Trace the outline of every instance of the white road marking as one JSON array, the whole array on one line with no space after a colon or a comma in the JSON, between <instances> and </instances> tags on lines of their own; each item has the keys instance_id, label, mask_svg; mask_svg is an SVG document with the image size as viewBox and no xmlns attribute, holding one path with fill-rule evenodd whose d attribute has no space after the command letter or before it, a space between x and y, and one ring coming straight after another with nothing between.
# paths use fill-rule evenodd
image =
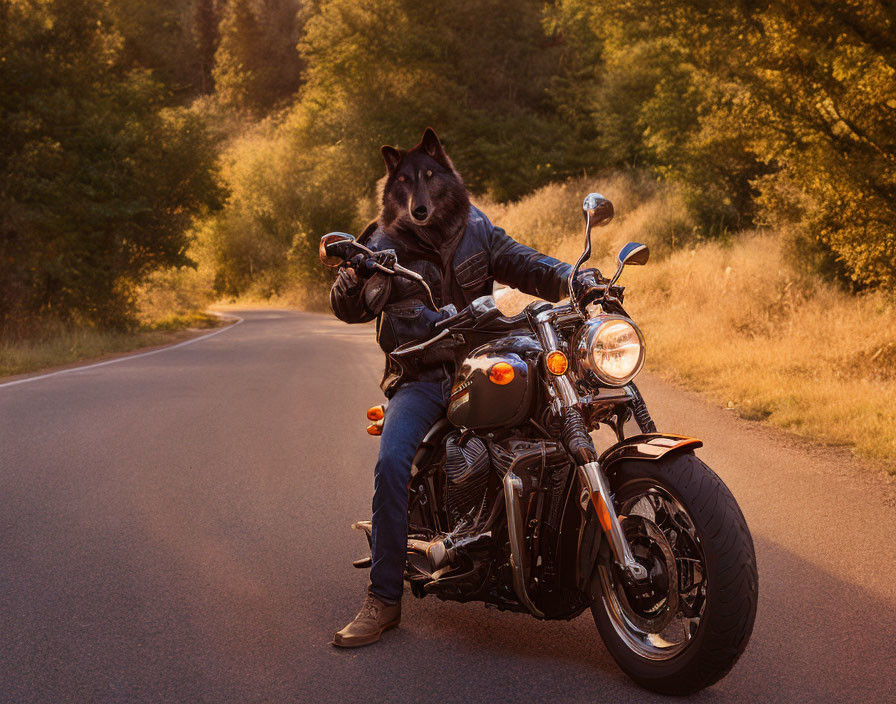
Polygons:
<instances>
[{"instance_id":1,"label":"white road marking","mask_svg":"<svg viewBox=\"0 0 896 704\"><path fill-rule=\"evenodd\" d=\"M145 352L127 355L104 361L55 371L6 382L0 384L0 388L22 384L56 376L96 368L153 355L186 346L216 336L233 328L243 322L243 317L227 314L219 314L223 317L235 319L234 323L210 333L181 342Z\"/></svg>"}]
</instances>

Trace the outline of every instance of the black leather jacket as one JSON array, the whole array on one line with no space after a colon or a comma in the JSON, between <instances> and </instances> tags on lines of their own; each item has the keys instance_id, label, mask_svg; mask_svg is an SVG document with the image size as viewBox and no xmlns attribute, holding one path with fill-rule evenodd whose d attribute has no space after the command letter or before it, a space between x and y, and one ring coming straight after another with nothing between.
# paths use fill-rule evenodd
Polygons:
<instances>
[{"instance_id":1,"label":"black leather jacket","mask_svg":"<svg viewBox=\"0 0 896 704\"><path fill-rule=\"evenodd\" d=\"M500 228L493 225L481 211L471 206L465 229L448 251L439 252L415 237L394 237L372 223L358 239L372 250L395 249L400 264L421 274L430 286L436 302L440 307L453 304L458 312L479 296L492 294L495 280L552 302L563 298L571 266L515 241ZM434 323L450 314L433 311L424 304L425 295L419 285L406 279L377 274L366 280L358 278L352 270L342 269L330 292L330 304L336 316L347 323L360 323L377 319L377 339L386 356L386 367L381 386L387 397L391 397L399 385L407 381L443 381L454 374L454 355L432 356L417 365L399 364L388 354L397 347L409 342L425 340L432 336Z\"/></svg>"}]
</instances>

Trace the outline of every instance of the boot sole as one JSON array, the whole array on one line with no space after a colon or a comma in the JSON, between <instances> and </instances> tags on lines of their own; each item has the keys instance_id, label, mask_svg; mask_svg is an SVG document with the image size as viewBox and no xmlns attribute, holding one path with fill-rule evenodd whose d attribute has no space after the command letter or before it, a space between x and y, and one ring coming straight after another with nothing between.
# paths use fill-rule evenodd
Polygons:
<instances>
[{"instance_id":1,"label":"boot sole","mask_svg":"<svg viewBox=\"0 0 896 704\"><path fill-rule=\"evenodd\" d=\"M400 624L400 620L385 626L377 632L369 636L347 639L335 636L331 644L336 647L341 648L350 648L361 647L373 644L379 641L383 633L387 631L395 628Z\"/></svg>"}]
</instances>

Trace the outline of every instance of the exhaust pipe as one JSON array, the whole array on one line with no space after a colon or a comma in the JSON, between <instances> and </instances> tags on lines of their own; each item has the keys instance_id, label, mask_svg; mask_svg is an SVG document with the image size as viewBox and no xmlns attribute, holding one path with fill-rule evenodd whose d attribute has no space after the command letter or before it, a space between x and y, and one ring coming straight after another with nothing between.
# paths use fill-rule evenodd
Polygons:
<instances>
[{"instance_id":1,"label":"exhaust pipe","mask_svg":"<svg viewBox=\"0 0 896 704\"><path fill-rule=\"evenodd\" d=\"M507 518L508 532L511 553L510 560L514 583L514 589L520 602L538 619L546 616L533 603L526 586L529 570L525 545L525 536L520 498L523 491L522 481L515 471L536 462L548 462L566 455L564 451L557 443L541 442L539 448L521 452L513 459L503 479L503 493Z\"/></svg>"},{"instance_id":2,"label":"exhaust pipe","mask_svg":"<svg viewBox=\"0 0 896 704\"><path fill-rule=\"evenodd\" d=\"M459 550L485 546L491 542L492 534L487 525L485 531L473 535L456 538L452 535L444 535L430 541L409 538L407 544L407 552L419 555L427 558L433 572L453 563ZM359 521L351 525L353 529L364 531L370 548L372 548L372 525L370 521ZM353 562L353 566L367 568L371 567L371 557L366 557Z\"/></svg>"},{"instance_id":3,"label":"exhaust pipe","mask_svg":"<svg viewBox=\"0 0 896 704\"><path fill-rule=\"evenodd\" d=\"M518 496L522 494L522 483L520 479L512 470L508 470L503 479L503 490L507 515L508 533L511 553L510 558L510 565L513 573L514 589L520 602L537 618L544 618L544 614L534 604L529 596L526 586L526 576L528 569L524 562L525 556L524 536L522 519Z\"/></svg>"}]
</instances>

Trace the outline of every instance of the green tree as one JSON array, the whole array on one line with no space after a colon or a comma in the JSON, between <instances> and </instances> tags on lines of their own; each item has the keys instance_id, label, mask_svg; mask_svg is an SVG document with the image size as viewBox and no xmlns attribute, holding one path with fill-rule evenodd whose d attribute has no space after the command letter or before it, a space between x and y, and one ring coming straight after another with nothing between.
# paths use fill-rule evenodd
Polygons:
<instances>
[{"instance_id":1,"label":"green tree","mask_svg":"<svg viewBox=\"0 0 896 704\"><path fill-rule=\"evenodd\" d=\"M199 64L200 85L199 90L202 95L212 92L213 86L212 74L214 65L214 59L220 37L219 31L220 13L218 0L196 0L193 26Z\"/></svg>"},{"instance_id":2,"label":"green tree","mask_svg":"<svg viewBox=\"0 0 896 704\"><path fill-rule=\"evenodd\" d=\"M328 0L309 13L301 48L307 79L294 106L233 143L225 157L225 175L232 193L227 209L209 231L219 268L218 288L236 294L254 285L276 292L295 277L310 285L327 280L316 256L319 237L330 230L356 229L365 224L358 203L367 202L384 170L379 148L384 142L408 146L416 142L428 124L437 128L470 188L503 199L516 197L564 173L576 151L562 142L563 124L548 89L563 50L554 37L545 36L541 1L434 2L424 5L406 0ZM239 15L243 29L232 36L251 37L257 29L256 15L233 4L230 9L233 24Z\"/></svg>"},{"instance_id":3,"label":"green tree","mask_svg":"<svg viewBox=\"0 0 896 704\"><path fill-rule=\"evenodd\" d=\"M750 181L766 173L739 122L730 119L731 88L721 75L712 70L712 61L703 66L694 48L701 45L679 21L681 3L671 0L654 3L643 0L562 0L548 13L559 25L576 28L570 35L570 55L586 58L577 77L577 111L588 115L597 134L595 141L601 164L620 167L652 167L661 175L680 183L688 205L706 234L752 224L754 191Z\"/></svg>"},{"instance_id":4,"label":"green tree","mask_svg":"<svg viewBox=\"0 0 896 704\"><path fill-rule=\"evenodd\" d=\"M425 3L378 0L328 0L309 20L301 47L308 65L308 82L302 93L302 109L313 115L314 142L350 144L358 161L358 183L368 190L383 171L377 147L384 143L413 144L428 124L436 128L445 141L456 164L473 191L488 191L499 199L518 197L563 170L562 121L553 107L547 90L562 49L543 32L541 2L500 0Z\"/></svg>"},{"instance_id":5,"label":"green tree","mask_svg":"<svg viewBox=\"0 0 896 704\"><path fill-rule=\"evenodd\" d=\"M38 316L77 318L103 324L120 324L128 321L132 288L156 268L187 265L188 229L194 217L217 204L220 194L215 175L215 153L199 119L185 110L165 108L165 92L145 71L124 69L118 62L121 39L111 28L104 6L95 0L25 0L3 3L0 32L0 78L5 89L0 96L0 129L4 135L0 158L0 329L24 328Z\"/></svg>"},{"instance_id":6,"label":"green tree","mask_svg":"<svg viewBox=\"0 0 896 704\"><path fill-rule=\"evenodd\" d=\"M693 212L708 231L742 227L761 221L789 226L803 258L860 286L896 286L896 9L881 0L856 0L845 4L828 0L778 0L724 3L698 0L563 0L551 11L565 27L591 23L591 40L580 30L571 34L583 56L601 46L594 73L583 75L593 102L577 104L593 118L605 158L616 163L645 163L682 185Z\"/></svg>"},{"instance_id":7,"label":"green tree","mask_svg":"<svg viewBox=\"0 0 896 704\"><path fill-rule=\"evenodd\" d=\"M227 106L261 117L291 97L302 83L302 62L296 47L300 35L302 14L297 0L231 0L225 8L220 26L220 41L215 55L214 78L217 94Z\"/></svg>"},{"instance_id":8,"label":"green tree","mask_svg":"<svg viewBox=\"0 0 896 704\"><path fill-rule=\"evenodd\" d=\"M189 101L199 90L202 78L199 48L193 34L193 28L196 0L155 0L148 2L141 0L105 0L105 18L121 41L120 49L116 55L116 62L125 69L151 69L155 78L171 90L171 100L182 104Z\"/></svg>"}]
</instances>

